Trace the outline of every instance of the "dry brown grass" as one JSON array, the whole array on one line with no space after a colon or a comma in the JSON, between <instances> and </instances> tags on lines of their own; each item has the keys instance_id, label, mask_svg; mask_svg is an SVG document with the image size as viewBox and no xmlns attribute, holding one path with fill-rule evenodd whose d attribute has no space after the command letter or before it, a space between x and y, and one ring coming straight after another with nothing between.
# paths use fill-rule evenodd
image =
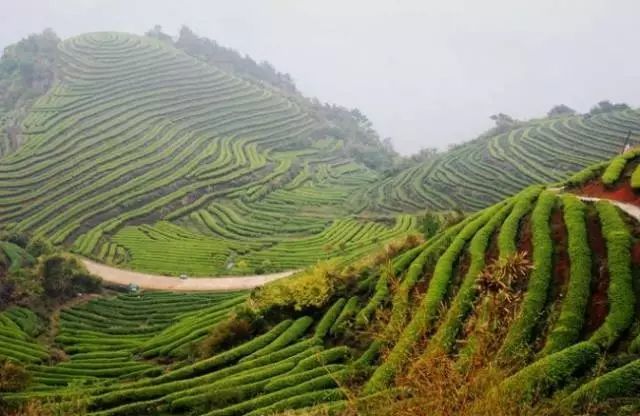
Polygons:
<instances>
[{"instance_id":1,"label":"dry brown grass","mask_svg":"<svg viewBox=\"0 0 640 416\"><path fill-rule=\"evenodd\" d=\"M343 415L400 416L514 416L552 415L558 412L546 403L533 406L516 398L497 394L494 388L508 376L509 370L496 365L492 359L509 324L515 316L521 299L523 285L533 267L524 252L491 262L480 275L478 287L480 296L473 315L468 319L465 331L471 345L460 344L468 355L461 361L459 356L435 352L423 355L417 354L408 370L396 379L396 385L406 388L411 392L410 397L399 400L393 397L358 411L349 410Z\"/></svg>"},{"instance_id":2,"label":"dry brown grass","mask_svg":"<svg viewBox=\"0 0 640 416\"><path fill-rule=\"evenodd\" d=\"M44 402L36 400L29 401L15 408L8 408L8 406L3 407L2 401L0 404L0 416L83 416L87 414L87 399L82 395L70 397L64 402L54 405Z\"/></svg>"}]
</instances>

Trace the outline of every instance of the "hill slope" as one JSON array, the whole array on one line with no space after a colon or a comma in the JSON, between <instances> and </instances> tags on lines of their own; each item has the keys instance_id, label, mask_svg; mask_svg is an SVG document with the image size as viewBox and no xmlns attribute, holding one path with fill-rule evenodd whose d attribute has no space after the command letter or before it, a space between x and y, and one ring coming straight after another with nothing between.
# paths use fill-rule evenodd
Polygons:
<instances>
[{"instance_id":1,"label":"hill slope","mask_svg":"<svg viewBox=\"0 0 640 416\"><path fill-rule=\"evenodd\" d=\"M631 145L640 144L640 112L636 110L623 110L588 116L583 115L548 118L531 122L505 133L483 137L463 144L428 161L409 168L372 186L367 192L372 195L370 209L382 212L410 212L427 208L436 210L449 209L456 207L466 211L474 211L485 207L534 183L547 183L561 181L582 168L613 156L621 151L628 132L632 132Z\"/></svg>"},{"instance_id":2,"label":"hill slope","mask_svg":"<svg viewBox=\"0 0 640 416\"><path fill-rule=\"evenodd\" d=\"M187 313L171 326L161 326L116 340L140 358L162 357L175 360L168 368L141 367L141 373L133 372L135 357L126 356L127 367L118 372L119 380L106 372L73 391L49 387L68 380L70 374L92 374L84 369L101 368L75 360L106 358L113 347L94 340L104 330L101 316L125 316L131 312L122 302L156 302L153 298L138 300L122 297L70 309L65 315L62 331L86 329L80 339L58 335L58 340L75 359L53 367L29 366L37 381L28 391L2 396L10 404L36 398L58 398L60 406L72 405L77 394L87 398L89 412L96 415L145 414L257 415L324 404L330 415L382 399L382 406L367 409L368 414L440 414L445 414L448 405L459 414L494 414L473 406L484 399L476 393L469 402L460 403L455 380L441 394L447 401L433 402L441 385L429 391L429 382L438 376L432 365L445 358L450 363L447 378L490 369L497 383L480 392L488 395L497 393L505 411L515 412L535 400L544 402L549 395L571 415L585 407L599 414L635 414L640 408L638 376L640 357L640 322L638 318L638 271L640 267L640 223L615 207L614 202L581 200L580 190L593 188L616 189L628 182L629 172L640 171L640 157L635 152L608 164L598 165L571 178L565 192L536 185L471 216L414 248L389 247L385 252L341 270L320 268L270 284L252 294L249 302L227 321L210 329L214 340L242 321L263 325L249 340L230 337L236 342L209 357L183 362L189 340L184 331L188 327L197 341L205 335L195 321L218 317L218 312ZM426 375L417 386L406 379L422 371ZM44 346L25 345L37 357ZM222 314L226 306L211 306ZM446 408L428 410L435 403ZM127 330L116 325L107 331Z\"/></svg>"},{"instance_id":3,"label":"hill slope","mask_svg":"<svg viewBox=\"0 0 640 416\"><path fill-rule=\"evenodd\" d=\"M503 134L479 138L385 179L382 172L393 168L390 153L378 158L384 148L367 119L357 110L350 111L308 100L297 93L288 76L262 68L276 80L263 80L243 71L242 56L183 29L177 41L117 33L93 33L59 42L55 57L59 67L51 71L52 48L59 41L49 32L46 45L46 79L56 76L54 86L21 116L20 143L2 145L9 154L0 159L0 228L44 235L84 256L118 266L159 274L196 275L246 274L296 269L330 257L355 258L379 244L415 228L416 219L406 214L426 209L477 211L531 184L560 180L585 166L617 152L627 132L640 133L640 112L633 110L615 111L590 117L576 116L536 120ZM217 66L230 59L234 63L226 71Z\"/></svg>"},{"instance_id":4,"label":"hill slope","mask_svg":"<svg viewBox=\"0 0 640 416\"><path fill-rule=\"evenodd\" d=\"M355 255L374 241L384 241L413 227L411 217L385 218L381 223L346 217L361 210L359 206L345 203L348 195L377 179L378 173L354 161L342 151L344 141L330 137L310 138L322 128L310 111L280 91L254 82L249 82L196 59L157 39L117 33L94 33L69 39L59 44L60 78L54 87L35 104L23 123L26 142L18 151L0 159L0 223L9 229L47 235L57 244L72 245L78 253L112 263L158 273L208 275L251 272L256 268L289 269L304 266L328 255Z\"/></svg>"}]
</instances>

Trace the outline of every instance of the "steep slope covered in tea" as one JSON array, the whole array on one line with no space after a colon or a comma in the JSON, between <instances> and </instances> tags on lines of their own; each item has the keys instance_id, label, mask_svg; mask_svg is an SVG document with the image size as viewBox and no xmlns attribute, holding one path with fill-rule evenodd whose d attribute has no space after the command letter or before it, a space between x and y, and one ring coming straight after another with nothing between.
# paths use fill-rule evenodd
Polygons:
<instances>
[{"instance_id":1,"label":"steep slope covered in tea","mask_svg":"<svg viewBox=\"0 0 640 416\"><path fill-rule=\"evenodd\" d=\"M561 181L582 168L614 156L622 150L627 135L631 133L630 145L640 144L640 112L630 109L593 115L582 115L546 118L529 122L522 126L501 134L485 136L458 146L425 162L409 168L391 177L375 183L366 192L373 194L369 208L381 212L410 212L427 208L434 210L450 209L454 206L466 211L474 211L485 207L534 183L547 183Z\"/></svg>"},{"instance_id":2,"label":"steep slope covered in tea","mask_svg":"<svg viewBox=\"0 0 640 416\"><path fill-rule=\"evenodd\" d=\"M612 190L637 169L640 160L634 152L625 157L588 169L568 181L566 191L536 185L471 216L412 249L389 247L381 254L341 269L312 271L270 284L252 294L250 301L238 310L230 322L251 321L265 325L248 340L240 340L207 358L184 361L184 351L170 342L191 324L189 318L165 329L161 336L132 335L131 345L143 365L145 358L160 357L176 360L160 374L146 372L123 379L90 383L72 392L87 397L89 413L99 415L142 414L258 415L285 410L321 406L332 415L387 396L387 401L372 414L399 414L406 400L429 399L412 393L419 386L403 389L405 376L426 360L444 357L460 369L481 365L494 367L504 378L495 388L508 406L552 397L572 413L586 405L602 414L630 414L640 409L638 375L640 324L637 317L640 223L617 208L613 202L583 200L582 191L598 186ZM73 400L69 389L42 389L35 384L26 391L2 396L9 404L37 398L57 399L61 407ZM227 330L229 322L211 327L211 334ZM329 282L325 291L316 290Z\"/></svg>"},{"instance_id":3,"label":"steep slope covered in tea","mask_svg":"<svg viewBox=\"0 0 640 416\"><path fill-rule=\"evenodd\" d=\"M310 139L319 126L311 113L281 91L242 79L193 58L167 44L151 38L117 33L94 33L69 39L59 44L60 82L36 103L24 122L26 142L18 151L0 159L0 222L5 228L45 235L57 244L73 245L75 252L109 262L158 273L212 275L231 272L248 273L259 267L279 270L306 265L329 255L355 255L365 246L411 229L414 220L407 217L387 217L378 222L346 217L362 210L359 205L345 202L350 194L377 179L378 173L352 160L342 151L343 141L331 138Z\"/></svg>"}]
</instances>

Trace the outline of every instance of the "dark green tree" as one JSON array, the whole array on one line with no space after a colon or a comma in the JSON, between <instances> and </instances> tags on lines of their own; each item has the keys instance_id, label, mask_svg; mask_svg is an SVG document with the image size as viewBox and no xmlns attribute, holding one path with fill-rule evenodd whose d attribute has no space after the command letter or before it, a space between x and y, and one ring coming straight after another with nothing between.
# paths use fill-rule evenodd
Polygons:
<instances>
[{"instance_id":1,"label":"dark green tree","mask_svg":"<svg viewBox=\"0 0 640 416\"><path fill-rule=\"evenodd\" d=\"M550 117L572 115L576 114L576 111L569 107L563 104L559 104L561 105L556 105L550 109L548 113L546 114Z\"/></svg>"}]
</instances>

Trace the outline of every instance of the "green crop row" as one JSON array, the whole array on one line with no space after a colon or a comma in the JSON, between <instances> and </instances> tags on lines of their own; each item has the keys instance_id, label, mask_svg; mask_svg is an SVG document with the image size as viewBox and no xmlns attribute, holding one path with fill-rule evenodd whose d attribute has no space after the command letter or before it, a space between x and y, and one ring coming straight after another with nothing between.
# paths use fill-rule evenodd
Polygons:
<instances>
[{"instance_id":1,"label":"green crop row","mask_svg":"<svg viewBox=\"0 0 640 416\"><path fill-rule=\"evenodd\" d=\"M531 273L519 314L511 324L499 353L500 360L509 360L520 355L526 351L541 313L545 306L552 275L553 242L551 236L550 216L557 200L555 194L545 190L540 195L531 217L533 257L534 268Z\"/></svg>"},{"instance_id":2,"label":"green crop row","mask_svg":"<svg viewBox=\"0 0 640 416\"><path fill-rule=\"evenodd\" d=\"M546 344L540 353L544 355L559 351L571 345L579 340L586 314L587 305L591 291L591 250L589 246L585 217L585 206L577 197L566 195L561 197L563 208L563 214L568 236L568 250L570 269L569 282L567 292L563 302L559 317L554 327L547 336Z\"/></svg>"},{"instance_id":3,"label":"green crop row","mask_svg":"<svg viewBox=\"0 0 640 416\"><path fill-rule=\"evenodd\" d=\"M596 206L602 226L602 232L606 242L607 250L607 263L610 279L608 290L608 314L600 328L592 336L590 340L605 349L610 348L629 327L634 319L635 300L631 267L631 234L615 206L606 201L597 201Z\"/></svg>"},{"instance_id":4,"label":"green crop row","mask_svg":"<svg viewBox=\"0 0 640 416\"><path fill-rule=\"evenodd\" d=\"M514 207L514 202L509 202L500 209L483 227L478 230L469 243L470 264L456 295L444 318L431 340L428 348L432 351L439 351L450 352L454 346L458 335L462 328L466 317L472 310L477 293L477 280L485 265L486 253L493 235Z\"/></svg>"},{"instance_id":5,"label":"green crop row","mask_svg":"<svg viewBox=\"0 0 640 416\"><path fill-rule=\"evenodd\" d=\"M373 375L366 385L364 391L367 395L385 389L395 376L402 368L409 358L409 354L414 345L425 333L435 318L443 301L452 278L454 264L461 254L466 244L484 224L490 220L503 206L497 205L484 211L465 225L456 236L437 262L428 288L410 322L401 334L396 344L384 363L376 369Z\"/></svg>"}]
</instances>

